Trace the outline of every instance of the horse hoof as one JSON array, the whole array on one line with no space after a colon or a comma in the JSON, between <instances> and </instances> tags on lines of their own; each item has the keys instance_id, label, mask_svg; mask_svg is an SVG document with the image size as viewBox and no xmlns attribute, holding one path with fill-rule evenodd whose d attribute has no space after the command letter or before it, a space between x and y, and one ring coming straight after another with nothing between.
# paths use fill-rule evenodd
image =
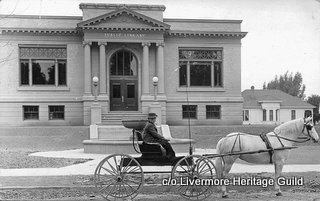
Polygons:
<instances>
[{"instance_id":1,"label":"horse hoof","mask_svg":"<svg viewBox=\"0 0 320 201\"><path fill-rule=\"evenodd\" d=\"M228 198L228 195L222 195L222 198Z\"/></svg>"},{"instance_id":2,"label":"horse hoof","mask_svg":"<svg viewBox=\"0 0 320 201\"><path fill-rule=\"evenodd\" d=\"M276 196L282 196L282 194L283 193L280 192L276 193Z\"/></svg>"}]
</instances>

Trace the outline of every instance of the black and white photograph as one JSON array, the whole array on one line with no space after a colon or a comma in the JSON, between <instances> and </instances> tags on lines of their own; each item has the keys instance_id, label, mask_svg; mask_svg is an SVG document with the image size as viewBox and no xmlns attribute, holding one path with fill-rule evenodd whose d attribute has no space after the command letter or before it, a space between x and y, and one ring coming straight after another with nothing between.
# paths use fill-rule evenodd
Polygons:
<instances>
[{"instance_id":1,"label":"black and white photograph","mask_svg":"<svg viewBox=\"0 0 320 201\"><path fill-rule=\"evenodd\" d=\"M71 0L0 0L0 201L150 201L218 200L235 201L297 201L301 200L320 201L320 107L320 0Z\"/></svg>"}]
</instances>

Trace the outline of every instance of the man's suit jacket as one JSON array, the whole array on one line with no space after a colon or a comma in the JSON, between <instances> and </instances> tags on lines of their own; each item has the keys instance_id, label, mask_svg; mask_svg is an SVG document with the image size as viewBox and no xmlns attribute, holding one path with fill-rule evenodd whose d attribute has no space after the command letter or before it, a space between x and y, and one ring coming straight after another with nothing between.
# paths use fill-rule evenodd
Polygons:
<instances>
[{"instance_id":1,"label":"man's suit jacket","mask_svg":"<svg viewBox=\"0 0 320 201\"><path fill-rule=\"evenodd\" d=\"M164 137L162 135L158 134L158 131L156 127L153 123L149 122L148 122L145 127L143 131L143 136L142 136L144 141L147 142L152 143L156 143L162 141L159 139L162 139L163 141Z\"/></svg>"}]
</instances>

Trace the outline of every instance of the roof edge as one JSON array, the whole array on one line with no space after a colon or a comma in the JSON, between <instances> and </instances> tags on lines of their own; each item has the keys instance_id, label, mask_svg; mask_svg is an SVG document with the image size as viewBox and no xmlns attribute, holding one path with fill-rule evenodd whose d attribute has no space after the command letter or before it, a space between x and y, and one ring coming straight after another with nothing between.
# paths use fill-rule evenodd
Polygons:
<instances>
[{"instance_id":1,"label":"roof edge","mask_svg":"<svg viewBox=\"0 0 320 201\"><path fill-rule=\"evenodd\" d=\"M163 11L167 8L163 5L157 5L139 4L113 4L95 3L81 3L79 6L80 9L117 9L125 7L130 9L137 10L154 10Z\"/></svg>"},{"instance_id":2,"label":"roof edge","mask_svg":"<svg viewBox=\"0 0 320 201\"><path fill-rule=\"evenodd\" d=\"M180 18L182 19L176 18L164 18L163 21L166 22L189 22L206 23L238 23L238 24L242 23L242 20L235 20L219 19L188 19Z\"/></svg>"},{"instance_id":3,"label":"roof edge","mask_svg":"<svg viewBox=\"0 0 320 201\"><path fill-rule=\"evenodd\" d=\"M30 19L60 19L77 20L81 20L83 19L82 16L61 16L51 15L53 16L49 15L0 15L0 17L1 19L6 18L13 18Z\"/></svg>"}]
</instances>

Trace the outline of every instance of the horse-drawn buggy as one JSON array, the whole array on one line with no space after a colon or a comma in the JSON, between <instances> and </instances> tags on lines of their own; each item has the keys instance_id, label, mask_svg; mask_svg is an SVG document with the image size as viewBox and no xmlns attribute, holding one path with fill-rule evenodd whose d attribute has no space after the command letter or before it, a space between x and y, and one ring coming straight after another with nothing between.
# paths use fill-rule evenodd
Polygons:
<instances>
[{"instance_id":1,"label":"horse-drawn buggy","mask_svg":"<svg viewBox=\"0 0 320 201\"><path fill-rule=\"evenodd\" d=\"M176 190L182 197L192 200L201 200L210 196L215 191L211 181L225 178L237 158L253 163L273 163L275 166L275 178L279 177L290 149L295 148L292 142L303 142L298 140L299 135L302 133L307 136L307 140L312 139L316 142L319 142L319 137L313 126L312 118L304 118L288 122L276 127L274 131L262 135L242 133L231 133L219 141L216 148L217 154L194 155L191 148L188 155L176 157L176 160L170 162L165 156L165 151L158 143L148 143L143 140L142 135L143 129L147 121L145 120L136 120L123 121L123 125L132 130L132 143L134 150L140 155L136 158L126 154L117 154L109 155L99 163L95 171L94 176L95 183L98 193L107 200L128 199L134 199L138 194L144 182L144 175L156 173L169 173L171 176L170 180L175 182L173 183ZM222 185L222 197L227 197L226 186ZM277 191L277 195L281 195L280 187L275 182L275 187ZM158 168L166 166L171 170L162 170L165 168Z\"/></svg>"}]
</instances>

